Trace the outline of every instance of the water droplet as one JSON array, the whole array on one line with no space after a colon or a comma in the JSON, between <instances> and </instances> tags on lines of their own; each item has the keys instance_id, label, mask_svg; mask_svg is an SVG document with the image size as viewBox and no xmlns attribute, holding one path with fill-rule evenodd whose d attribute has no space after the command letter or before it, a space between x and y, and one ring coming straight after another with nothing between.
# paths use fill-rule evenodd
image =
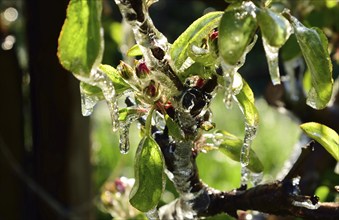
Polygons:
<instances>
[{"instance_id":1,"label":"water droplet","mask_svg":"<svg viewBox=\"0 0 339 220\"><path fill-rule=\"evenodd\" d=\"M270 46L267 42L267 40L263 37L262 39L267 61L268 63L269 71L273 85L281 84L280 83L280 75L278 61L278 56L279 48L277 47Z\"/></svg>"},{"instance_id":2,"label":"water droplet","mask_svg":"<svg viewBox=\"0 0 339 220\"><path fill-rule=\"evenodd\" d=\"M93 95L89 95L85 93L84 92L80 86L81 102L81 107L82 115L85 116L90 116L92 114L94 106L95 106L100 99L97 96Z\"/></svg>"}]
</instances>

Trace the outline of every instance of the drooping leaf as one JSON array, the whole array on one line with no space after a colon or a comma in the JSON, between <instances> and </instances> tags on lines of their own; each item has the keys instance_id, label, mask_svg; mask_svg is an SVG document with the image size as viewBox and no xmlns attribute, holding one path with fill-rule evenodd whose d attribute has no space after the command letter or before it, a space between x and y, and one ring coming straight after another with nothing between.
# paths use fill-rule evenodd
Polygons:
<instances>
[{"instance_id":1,"label":"drooping leaf","mask_svg":"<svg viewBox=\"0 0 339 220\"><path fill-rule=\"evenodd\" d=\"M127 52L127 56L131 57L136 56L141 56L143 55L141 50L138 44L136 44L130 48Z\"/></svg>"},{"instance_id":2,"label":"drooping leaf","mask_svg":"<svg viewBox=\"0 0 339 220\"><path fill-rule=\"evenodd\" d=\"M232 65L236 65L245 52L246 48L249 44L254 36L257 25L254 13L255 13L255 5L250 1L245 1L241 3L235 3L229 6L225 11L221 19L219 27L219 39L218 37L219 53L220 55L227 64Z\"/></svg>"},{"instance_id":3,"label":"drooping leaf","mask_svg":"<svg viewBox=\"0 0 339 220\"><path fill-rule=\"evenodd\" d=\"M136 160L134 170L135 168L135 183L131 191L130 196L130 202L134 207L143 212L146 212L156 207L161 197L165 184L164 164L163 159L162 153L159 146L151 136L147 135L140 142L135 156Z\"/></svg>"},{"instance_id":4,"label":"drooping leaf","mask_svg":"<svg viewBox=\"0 0 339 220\"><path fill-rule=\"evenodd\" d=\"M332 129L324 125L314 122L308 122L310 123L305 123L301 125L300 126L303 131L310 137L315 140L323 146L338 162L339 160L339 137L337 133Z\"/></svg>"},{"instance_id":5,"label":"drooping leaf","mask_svg":"<svg viewBox=\"0 0 339 220\"><path fill-rule=\"evenodd\" d=\"M177 139L178 140L183 140L184 138L183 133L178 124L174 122L170 116L169 115L165 115L166 125L168 128L169 135Z\"/></svg>"},{"instance_id":6,"label":"drooping leaf","mask_svg":"<svg viewBox=\"0 0 339 220\"><path fill-rule=\"evenodd\" d=\"M299 22L295 17L291 16L291 23L299 45L308 67L311 73L312 81L312 86L308 94L307 100L307 104L313 108L317 109L321 109L325 108L331 97L332 93L333 86L332 71L332 65L329 54L328 49L328 42L326 37L323 32L319 29L315 28L308 28Z\"/></svg>"},{"instance_id":7,"label":"drooping leaf","mask_svg":"<svg viewBox=\"0 0 339 220\"><path fill-rule=\"evenodd\" d=\"M122 79L122 78L117 70L113 67L109 65L103 64L102 63L99 67L99 69L107 75L113 83L117 95L121 94L125 91L131 87Z\"/></svg>"},{"instance_id":8,"label":"drooping leaf","mask_svg":"<svg viewBox=\"0 0 339 220\"><path fill-rule=\"evenodd\" d=\"M231 159L240 162L240 159L241 149L243 145L243 141L237 137L225 131L217 131L223 135L221 144L219 146L220 151L226 155ZM263 166L261 162L255 153L251 148L249 154L250 160L248 166L246 167L252 171L252 172L259 173L263 171Z\"/></svg>"},{"instance_id":9,"label":"drooping leaf","mask_svg":"<svg viewBox=\"0 0 339 220\"><path fill-rule=\"evenodd\" d=\"M102 1L88 1L70 0L67 10L67 17L61 31L59 38L58 52L57 54L61 63L65 69L73 73L77 77L82 80L85 80L89 77L91 70L97 67L101 61L103 50L103 37L101 27L101 21Z\"/></svg>"},{"instance_id":10,"label":"drooping leaf","mask_svg":"<svg viewBox=\"0 0 339 220\"><path fill-rule=\"evenodd\" d=\"M271 46L280 48L283 44L284 45L290 35L291 31L291 27L287 19L281 15L269 9L262 9L258 11L257 16L257 20L261 30L263 36L266 40L267 43Z\"/></svg>"},{"instance_id":11,"label":"drooping leaf","mask_svg":"<svg viewBox=\"0 0 339 220\"><path fill-rule=\"evenodd\" d=\"M188 57L187 51L192 43L199 42L204 38L208 36L208 35L214 28L218 27L219 22L223 12L210 12L193 22L177 39L173 44L170 49L170 53L171 57L174 62L175 66L179 69Z\"/></svg>"},{"instance_id":12,"label":"drooping leaf","mask_svg":"<svg viewBox=\"0 0 339 220\"><path fill-rule=\"evenodd\" d=\"M244 115L246 124L252 126L257 126L259 122L259 115L256 107L254 104L254 97L253 93L251 89L245 80L243 80L243 86L239 93L239 94L236 95L236 99L238 103L240 108Z\"/></svg>"}]
</instances>

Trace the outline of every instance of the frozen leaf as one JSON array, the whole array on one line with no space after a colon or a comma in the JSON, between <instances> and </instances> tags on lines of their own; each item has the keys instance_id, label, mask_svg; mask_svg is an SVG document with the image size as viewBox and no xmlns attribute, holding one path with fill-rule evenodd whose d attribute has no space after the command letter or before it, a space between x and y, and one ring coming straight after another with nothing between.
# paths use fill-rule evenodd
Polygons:
<instances>
[{"instance_id":1,"label":"frozen leaf","mask_svg":"<svg viewBox=\"0 0 339 220\"><path fill-rule=\"evenodd\" d=\"M221 19L219 27L219 37L218 41L219 47L219 51L220 55L227 64L232 65L236 65L245 52L246 49L249 44L254 36L257 25L255 17L255 5L251 2L245 2L240 3L236 3L229 6L225 11Z\"/></svg>"},{"instance_id":2,"label":"frozen leaf","mask_svg":"<svg viewBox=\"0 0 339 220\"><path fill-rule=\"evenodd\" d=\"M130 88L130 87L122 78L117 70L113 67L109 65L105 65L101 64L99 67L99 71L100 70L106 74L113 83L117 95L121 94L126 90Z\"/></svg>"},{"instance_id":3,"label":"frozen leaf","mask_svg":"<svg viewBox=\"0 0 339 220\"><path fill-rule=\"evenodd\" d=\"M326 37L323 32L319 29L315 28L308 28L301 24L294 16L290 16L291 23L299 45L308 67L311 73L312 86L308 94L307 100L307 104L313 108L318 109L324 109L331 98L333 86L332 71L332 65L329 54L328 49L328 42Z\"/></svg>"},{"instance_id":4,"label":"frozen leaf","mask_svg":"<svg viewBox=\"0 0 339 220\"><path fill-rule=\"evenodd\" d=\"M135 183L132 189L130 196L130 202L134 207L143 212L146 212L156 207L161 197L165 184L164 163L162 153L158 145L153 138L147 135L140 142L136 153L135 170Z\"/></svg>"},{"instance_id":5,"label":"frozen leaf","mask_svg":"<svg viewBox=\"0 0 339 220\"><path fill-rule=\"evenodd\" d=\"M94 70L101 61L103 50L103 37L101 27L101 21L102 1L88 1L70 0L67 10L67 17L63 26L59 37L58 54L59 59L64 68L73 73L80 79L88 79L93 68Z\"/></svg>"},{"instance_id":6,"label":"frozen leaf","mask_svg":"<svg viewBox=\"0 0 339 220\"><path fill-rule=\"evenodd\" d=\"M337 133L332 129L324 125L314 122L308 122L310 123L305 123L301 125L300 126L303 131L311 138L315 140L323 146L338 162L339 160L339 137Z\"/></svg>"},{"instance_id":7,"label":"frozen leaf","mask_svg":"<svg viewBox=\"0 0 339 220\"><path fill-rule=\"evenodd\" d=\"M119 110L119 121L126 121L128 118L128 116L135 115L141 115L141 111L137 108L133 107L125 107L127 108L123 108Z\"/></svg>"},{"instance_id":8,"label":"frozen leaf","mask_svg":"<svg viewBox=\"0 0 339 220\"><path fill-rule=\"evenodd\" d=\"M251 126L257 126L257 125L259 121L259 117L258 112L254 104L254 96L252 91L248 84L247 84L245 80L243 80L243 86L239 93L239 94L236 95L236 99L242 112L243 112L245 119L245 123Z\"/></svg>"},{"instance_id":9,"label":"frozen leaf","mask_svg":"<svg viewBox=\"0 0 339 220\"><path fill-rule=\"evenodd\" d=\"M257 17L258 23L260 27L263 37L270 46L279 48L283 45L285 44L291 33L291 27L287 19L285 18L281 15L269 9L258 10Z\"/></svg>"},{"instance_id":10,"label":"frozen leaf","mask_svg":"<svg viewBox=\"0 0 339 220\"><path fill-rule=\"evenodd\" d=\"M240 162L240 160L241 150L243 145L243 141L237 137L225 131L220 131L218 132L222 134L222 140L219 146L219 149L226 155L233 160ZM250 149L249 154L249 156L250 160L248 166L247 164L247 168L253 172L257 173L261 173L263 170L263 166L261 162L255 153L252 149Z\"/></svg>"},{"instance_id":11,"label":"frozen leaf","mask_svg":"<svg viewBox=\"0 0 339 220\"><path fill-rule=\"evenodd\" d=\"M170 53L171 57L174 62L175 66L179 69L183 64L188 57L187 51L192 43L197 42L201 42L202 39L208 36L208 35L214 28L218 27L219 22L221 17L223 13L221 12L210 12L193 22L177 39L173 44L170 49Z\"/></svg>"},{"instance_id":12,"label":"frozen leaf","mask_svg":"<svg viewBox=\"0 0 339 220\"><path fill-rule=\"evenodd\" d=\"M130 48L127 52L127 56L131 57L136 56L141 56L143 55L141 50L138 44L136 44Z\"/></svg>"}]
</instances>

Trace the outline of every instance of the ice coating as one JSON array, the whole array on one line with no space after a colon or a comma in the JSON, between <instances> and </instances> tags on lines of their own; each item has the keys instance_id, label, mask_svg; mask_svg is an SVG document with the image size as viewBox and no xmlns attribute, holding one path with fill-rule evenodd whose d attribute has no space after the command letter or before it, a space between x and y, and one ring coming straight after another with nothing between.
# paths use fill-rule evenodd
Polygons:
<instances>
[{"instance_id":1,"label":"ice coating","mask_svg":"<svg viewBox=\"0 0 339 220\"><path fill-rule=\"evenodd\" d=\"M81 107L82 115L85 116L90 116L92 114L94 106L95 106L100 99L97 96L93 95L89 95L85 93L81 87L80 86L81 103Z\"/></svg>"},{"instance_id":2,"label":"ice coating","mask_svg":"<svg viewBox=\"0 0 339 220\"><path fill-rule=\"evenodd\" d=\"M279 49L278 47L270 46L265 38L266 37L262 37L263 44L266 56L266 58L268 63L269 71L273 85L277 85L280 84L280 73L279 68L278 55Z\"/></svg>"}]
</instances>

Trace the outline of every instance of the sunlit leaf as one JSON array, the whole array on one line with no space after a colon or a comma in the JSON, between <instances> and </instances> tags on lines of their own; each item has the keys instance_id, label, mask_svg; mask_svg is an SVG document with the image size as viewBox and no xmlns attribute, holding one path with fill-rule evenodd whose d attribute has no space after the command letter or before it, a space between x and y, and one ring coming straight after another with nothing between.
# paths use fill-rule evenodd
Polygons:
<instances>
[{"instance_id":1,"label":"sunlit leaf","mask_svg":"<svg viewBox=\"0 0 339 220\"><path fill-rule=\"evenodd\" d=\"M168 128L169 135L177 139L178 140L183 140L184 138L182 130L181 130L179 125L172 120L172 119L169 115L165 115L166 125Z\"/></svg>"},{"instance_id":2,"label":"sunlit leaf","mask_svg":"<svg viewBox=\"0 0 339 220\"><path fill-rule=\"evenodd\" d=\"M221 19L219 27L219 36L218 40L219 48L219 52L225 63L232 65L236 65L245 52L246 48L249 44L254 36L257 25L256 20L254 15L255 11L255 7L253 3L244 1L241 5L239 2L229 6L225 11Z\"/></svg>"},{"instance_id":3,"label":"sunlit leaf","mask_svg":"<svg viewBox=\"0 0 339 220\"><path fill-rule=\"evenodd\" d=\"M135 159L135 183L130 194L130 202L134 207L143 212L146 212L156 207L161 197L165 184L164 164L163 159L162 153L158 145L153 138L147 135L140 142L136 154Z\"/></svg>"},{"instance_id":4,"label":"sunlit leaf","mask_svg":"<svg viewBox=\"0 0 339 220\"><path fill-rule=\"evenodd\" d=\"M300 126L303 131L310 137L315 140L323 146L338 162L339 160L339 137L337 133L332 129L324 125L314 122L308 122L310 123L305 123L301 125Z\"/></svg>"},{"instance_id":5,"label":"sunlit leaf","mask_svg":"<svg viewBox=\"0 0 339 220\"><path fill-rule=\"evenodd\" d=\"M308 94L307 100L307 104L313 108L317 109L321 109L325 108L331 97L333 87L332 70L332 65L329 54L328 49L328 42L326 37L323 32L319 29L315 28L308 28L299 22L295 17L291 16L291 23L293 27L294 31L301 50L304 57L307 65L311 73L312 82L312 86Z\"/></svg>"},{"instance_id":6,"label":"sunlit leaf","mask_svg":"<svg viewBox=\"0 0 339 220\"><path fill-rule=\"evenodd\" d=\"M89 77L91 70L97 67L101 61L103 50L103 37L101 27L101 21L102 1L88 1L70 0L67 10L67 17L63 26L59 37L58 54L59 59L64 68L73 73L80 79L86 79Z\"/></svg>"},{"instance_id":7,"label":"sunlit leaf","mask_svg":"<svg viewBox=\"0 0 339 220\"><path fill-rule=\"evenodd\" d=\"M130 48L127 52L127 56L131 57L136 56L141 56L143 55L141 50L138 44L136 44Z\"/></svg>"},{"instance_id":8,"label":"sunlit leaf","mask_svg":"<svg viewBox=\"0 0 339 220\"><path fill-rule=\"evenodd\" d=\"M219 134L220 132L223 136L219 147L220 151L224 153L226 155L231 159L240 162L240 159L241 149L243 145L243 141L237 137L225 131L218 131ZM251 148L249 154L250 160L249 165L246 167L252 171L252 172L259 173L263 171L263 166L261 162L255 153Z\"/></svg>"},{"instance_id":9,"label":"sunlit leaf","mask_svg":"<svg viewBox=\"0 0 339 220\"><path fill-rule=\"evenodd\" d=\"M118 71L113 67L109 65L100 64L99 69L107 75L113 83L115 90L118 95L130 88L130 87L121 77Z\"/></svg>"},{"instance_id":10,"label":"sunlit leaf","mask_svg":"<svg viewBox=\"0 0 339 220\"><path fill-rule=\"evenodd\" d=\"M266 41L270 46L277 47L281 48L280 47L285 44L290 34L291 30L290 24L289 24L288 20L281 15L269 9L263 9L258 11L257 16L258 23L260 27L263 36L266 40Z\"/></svg>"},{"instance_id":11,"label":"sunlit leaf","mask_svg":"<svg viewBox=\"0 0 339 220\"><path fill-rule=\"evenodd\" d=\"M259 115L256 107L254 104L254 96L252 91L248 84L247 84L245 80L243 80L243 86L239 93L239 94L236 95L236 99L238 103L240 108L244 115L246 124L253 126L257 126L259 121Z\"/></svg>"},{"instance_id":12,"label":"sunlit leaf","mask_svg":"<svg viewBox=\"0 0 339 220\"><path fill-rule=\"evenodd\" d=\"M199 42L204 38L206 38L211 31L218 26L221 16L224 12L211 12L198 19L189 26L176 40L171 47L170 52L171 57L174 62L175 66L179 69L188 57L187 51L192 43Z\"/></svg>"}]
</instances>

